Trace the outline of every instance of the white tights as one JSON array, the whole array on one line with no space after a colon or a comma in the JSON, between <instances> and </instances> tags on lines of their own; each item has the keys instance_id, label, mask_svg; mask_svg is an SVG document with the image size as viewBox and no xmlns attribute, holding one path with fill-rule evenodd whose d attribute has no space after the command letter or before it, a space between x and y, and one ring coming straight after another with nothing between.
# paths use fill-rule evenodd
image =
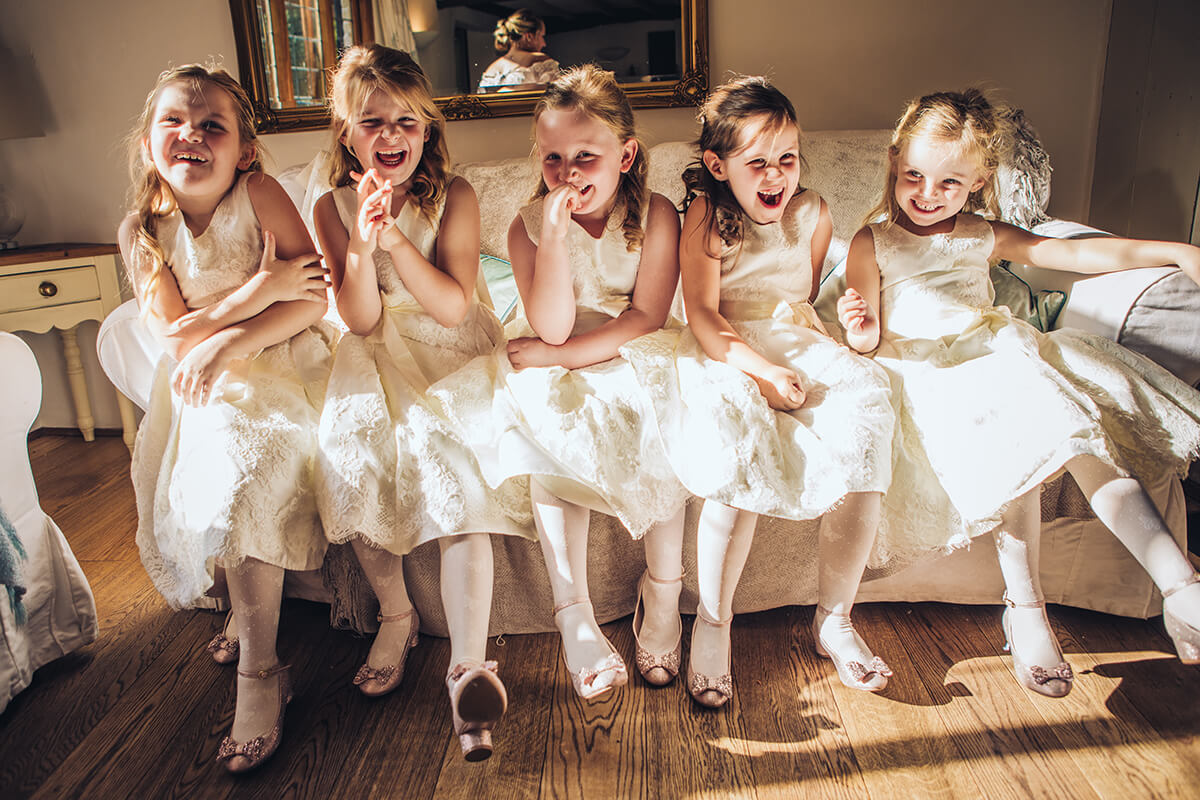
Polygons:
<instances>
[{"instance_id":1,"label":"white tights","mask_svg":"<svg viewBox=\"0 0 1200 800\"><path fill-rule=\"evenodd\" d=\"M595 618L587 582L587 547L590 510L553 494L535 480L530 483L535 523L543 552L556 608L555 623L562 637L567 666L572 673L599 665L612 651ZM673 517L652 527L644 537L648 567L655 577L669 581L681 574L683 511L682 507ZM648 580L645 602L646 613L641 634L643 644L652 649L678 632L678 588L653 586ZM663 650L670 650L670 643Z\"/></svg>"},{"instance_id":2,"label":"white tights","mask_svg":"<svg viewBox=\"0 0 1200 800\"><path fill-rule=\"evenodd\" d=\"M239 565L225 569L231 606L237 628L239 647L238 671L255 672L271 668L279 662L276 647L284 569L247 557ZM279 707L278 678L263 680L238 674L237 678L236 707L231 736L236 742L245 742L269 731L275 723Z\"/></svg>"}]
</instances>

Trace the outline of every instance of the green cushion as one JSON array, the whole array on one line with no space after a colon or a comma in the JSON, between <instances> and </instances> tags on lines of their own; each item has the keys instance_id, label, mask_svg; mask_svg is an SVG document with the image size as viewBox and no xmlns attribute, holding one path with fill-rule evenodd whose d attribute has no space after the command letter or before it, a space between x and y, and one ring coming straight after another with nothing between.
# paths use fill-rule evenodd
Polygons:
<instances>
[{"instance_id":1,"label":"green cushion","mask_svg":"<svg viewBox=\"0 0 1200 800\"><path fill-rule=\"evenodd\" d=\"M994 306L1007 306L1015 317L1023 319L1044 332L1052 330L1055 322L1066 302L1066 295L1060 291L1049 290L1034 292L1028 284L1008 269L1006 260L991 268L990 274L995 290Z\"/></svg>"},{"instance_id":2,"label":"green cushion","mask_svg":"<svg viewBox=\"0 0 1200 800\"><path fill-rule=\"evenodd\" d=\"M480 267L492 299L495 312L501 321L507 320L516 308L519 298L510 262L485 254L480 254Z\"/></svg>"}]
</instances>

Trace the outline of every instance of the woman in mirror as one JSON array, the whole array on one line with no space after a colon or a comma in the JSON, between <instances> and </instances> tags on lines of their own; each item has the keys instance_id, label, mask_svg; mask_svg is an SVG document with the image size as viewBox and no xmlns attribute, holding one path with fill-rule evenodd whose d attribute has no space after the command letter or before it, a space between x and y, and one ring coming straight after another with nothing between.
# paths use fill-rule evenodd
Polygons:
<instances>
[{"instance_id":1,"label":"woman in mirror","mask_svg":"<svg viewBox=\"0 0 1200 800\"><path fill-rule=\"evenodd\" d=\"M484 72L479 83L479 93L542 89L555 77L559 69L558 62L541 51L546 47L545 23L528 9L520 9L497 23L494 33L495 49L500 55Z\"/></svg>"}]
</instances>

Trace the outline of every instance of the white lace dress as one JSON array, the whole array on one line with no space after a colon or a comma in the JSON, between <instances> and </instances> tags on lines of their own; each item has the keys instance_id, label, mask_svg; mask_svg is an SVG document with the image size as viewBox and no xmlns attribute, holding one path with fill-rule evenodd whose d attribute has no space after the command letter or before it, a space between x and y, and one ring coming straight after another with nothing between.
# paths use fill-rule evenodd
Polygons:
<instances>
[{"instance_id":1,"label":"white lace dress","mask_svg":"<svg viewBox=\"0 0 1200 800\"><path fill-rule=\"evenodd\" d=\"M318 498L328 540L338 544L360 536L374 545L403 556L421 543L444 536L471 532L516 534L534 538L526 483L510 482L493 491L484 483L473 454L449 433L443 420L431 412L424 393L429 385L482 354L492 352L503 339L501 327L491 310L474 302L463 321L453 329L442 326L425 311L403 285L386 250L376 249L373 255L383 303L381 321L369 335L343 334L337 349L321 421ZM414 203L407 203L398 216L397 225L426 259L434 259L438 227L423 216ZM354 225L358 199L352 186L333 189L334 204L348 230Z\"/></svg>"},{"instance_id":2,"label":"white lace dress","mask_svg":"<svg viewBox=\"0 0 1200 800\"><path fill-rule=\"evenodd\" d=\"M620 357L572 371L559 366L513 370L504 346L430 388L446 416L477 455L485 477L493 487L514 476L534 475L553 492L614 515L639 539L652 524L671 518L684 504L688 494L675 477L664 452L650 413L646 391L626 360ZM601 238L595 239L576 223L571 223L567 236L568 257L573 271L577 312L573 336L594 329L629 309L641 256L640 251L629 252L619 222L622 214L615 210ZM541 198L519 211L532 242L539 242L542 219ZM514 338L535 335L523 321L510 332Z\"/></svg>"},{"instance_id":3,"label":"white lace dress","mask_svg":"<svg viewBox=\"0 0 1200 800\"><path fill-rule=\"evenodd\" d=\"M215 558L230 566L250 557L287 569L306 570L319 568L327 545L317 515L313 481L320 407L328 375L333 329L323 324L313 326L247 360L235 363L214 388L211 401L204 407L186 407L170 387L168 355L157 366L147 412L138 432L131 468L139 518L137 538L143 564L160 593L174 608L192 606L211 585ZM247 176L240 179L216 210L206 231L193 237L179 212L161 221L159 240L185 303L191 310L213 304L241 286L258 270L263 247L261 231L246 185Z\"/></svg>"},{"instance_id":4,"label":"white lace dress","mask_svg":"<svg viewBox=\"0 0 1200 800\"><path fill-rule=\"evenodd\" d=\"M524 84L547 84L553 81L559 71L559 64L556 60L547 58L525 67L505 57L501 57L492 62L481 77L479 83L479 92L483 93L487 88L502 91L509 91Z\"/></svg>"},{"instance_id":5,"label":"white lace dress","mask_svg":"<svg viewBox=\"0 0 1200 800\"><path fill-rule=\"evenodd\" d=\"M1004 505L1053 477L1074 455L1092 454L1147 483L1168 475L1181 475L1200 449L1200 394L1152 362L1108 340L1068 329L1044 334L1010 314L1006 307L995 307L987 262L995 241L990 223L975 215L959 215L952 233L922 237L895 226L870 225L881 276L882 341L875 360L892 374L900 412L899 451L905 462L896 464L896 480L935 481L948 499L937 528L943 535L943 546L962 544L970 535L994 528Z\"/></svg>"},{"instance_id":6,"label":"white lace dress","mask_svg":"<svg viewBox=\"0 0 1200 800\"><path fill-rule=\"evenodd\" d=\"M690 330L665 330L644 338L626 351L643 384L650 387L656 418L678 477L696 495L760 514L797 520L812 519L828 510L850 491L885 491L889 485L894 416L887 377L882 368L828 338L809 301L812 275L811 240L819 218L821 199L812 189L792 197L781 222L762 226L745 219L742 247L725 248L721 260L720 312L749 346L775 363L796 370L808 395L801 409L785 413L771 409L753 380L737 368L708 357Z\"/></svg>"}]
</instances>

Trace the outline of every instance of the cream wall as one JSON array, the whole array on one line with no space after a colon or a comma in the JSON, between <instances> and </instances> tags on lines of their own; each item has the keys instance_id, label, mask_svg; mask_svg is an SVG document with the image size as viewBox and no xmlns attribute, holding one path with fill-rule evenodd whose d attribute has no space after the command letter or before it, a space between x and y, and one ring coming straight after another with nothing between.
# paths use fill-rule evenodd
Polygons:
<instances>
[{"instance_id":1,"label":"cream wall","mask_svg":"<svg viewBox=\"0 0 1200 800\"><path fill-rule=\"evenodd\" d=\"M1024 108L1051 154L1055 169L1052 213L1083 220L1087 215L1110 11L1109 0L906 0L849 0L839 3L762 0L709 0L711 74L714 84L730 71L768 74L794 100L803 125L810 129L891 127L905 98L935 89L982 85ZM156 74L166 66L217 57L237 67L227 0L105 0L0 0L0 42L31 67L46 108L45 137L0 142L0 182L24 197L28 216L20 241L111 241L121 214L126 181L121 140L137 115ZM454 157L464 161L510 157L529 153L528 118L451 123L448 138ZM55 335L24 336L33 345L45 376L45 396L38 426L71 427L74 423ZM684 108L639 112L643 134L650 143L694 136L693 112ZM316 132L263 137L278 165L305 161L327 138ZM119 427L114 402L89 353L87 363L98 426ZM94 340L94 325L84 325L80 346L87 350Z\"/></svg>"}]
</instances>

